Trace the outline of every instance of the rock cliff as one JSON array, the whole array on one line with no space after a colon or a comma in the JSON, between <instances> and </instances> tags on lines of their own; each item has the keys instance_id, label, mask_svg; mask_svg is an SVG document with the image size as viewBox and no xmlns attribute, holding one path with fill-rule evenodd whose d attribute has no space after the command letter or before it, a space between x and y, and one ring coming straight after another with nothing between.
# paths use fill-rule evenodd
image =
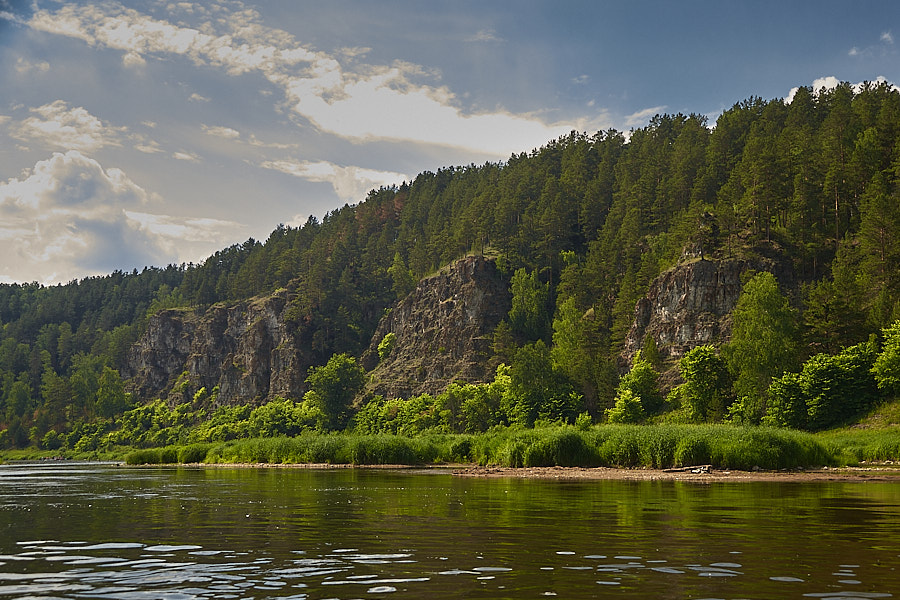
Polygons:
<instances>
[{"instance_id":1,"label":"rock cliff","mask_svg":"<svg viewBox=\"0 0 900 600\"><path fill-rule=\"evenodd\" d=\"M300 400L306 388L304 381L311 365L320 364L287 316L295 294L290 290L281 290L273 294L229 305L215 305L206 310L164 310L150 318L146 332L130 349L122 374L136 398L144 401L163 397L173 404L190 401L197 390L218 388L217 404L261 403L278 396ZM509 311L511 299L507 283L499 274L493 261L469 256L420 281L414 291L382 319L361 362L372 372L370 391L390 397L440 392L453 381L484 381L492 378L495 365L488 362L493 330ZM379 363L377 347L387 333L397 336L393 352Z\"/></svg>"},{"instance_id":2,"label":"rock cliff","mask_svg":"<svg viewBox=\"0 0 900 600\"><path fill-rule=\"evenodd\" d=\"M627 335L622 355L623 363L630 364L636 352L642 348L647 337L654 338L662 361L674 362L694 347L705 344L722 344L731 338L732 313L742 290L741 274L749 270L773 272L784 289L792 296L797 286L793 271L788 263L761 256L750 260L721 260L691 259L663 273L652 282L646 296L638 301L635 307L633 323Z\"/></svg>"},{"instance_id":3,"label":"rock cliff","mask_svg":"<svg viewBox=\"0 0 900 600\"><path fill-rule=\"evenodd\" d=\"M655 340L661 360L677 359L694 347L708 343L717 343L731 337L731 314L741 290L741 274L746 267L741 261L714 261L699 259L675 267L663 273L652 282L646 296L638 301L635 307L633 323L627 335L622 356L629 363L636 352L642 348L646 337L651 336Z\"/></svg>"},{"instance_id":4,"label":"rock cliff","mask_svg":"<svg viewBox=\"0 0 900 600\"><path fill-rule=\"evenodd\" d=\"M201 386L211 390L218 385L218 404L257 402L279 396L295 398L300 394L310 361L285 323L284 314L290 299L289 291L282 290L271 295L242 302L230 306L216 305L205 311L169 310L159 312L150 319L146 333L130 349L123 375L130 379L129 385L138 398L145 400L160 397L167 398L174 403L187 401Z\"/></svg>"},{"instance_id":5,"label":"rock cliff","mask_svg":"<svg viewBox=\"0 0 900 600\"><path fill-rule=\"evenodd\" d=\"M389 398L441 392L452 382L479 382L491 380L496 365L490 361L493 329L509 312L511 300L508 281L501 277L494 262L482 257L470 256L453 263L436 274L419 282L415 290L399 303L381 321L363 358L363 365L372 372L368 391ZM394 333L395 339L392 351L379 362L378 345L388 333Z\"/></svg>"}]
</instances>

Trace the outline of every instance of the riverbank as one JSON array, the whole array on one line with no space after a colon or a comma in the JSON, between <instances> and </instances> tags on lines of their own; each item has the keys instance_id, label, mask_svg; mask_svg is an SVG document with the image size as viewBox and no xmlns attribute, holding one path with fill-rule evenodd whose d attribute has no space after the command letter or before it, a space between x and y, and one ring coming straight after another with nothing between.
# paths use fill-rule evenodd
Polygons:
<instances>
[{"instance_id":1,"label":"riverbank","mask_svg":"<svg viewBox=\"0 0 900 600\"><path fill-rule=\"evenodd\" d=\"M510 478L574 480L688 481L702 483L725 481L743 482L832 481L883 481L900 482L900 467L891 465L880 465L799 470L763 471L721 470L705 465L701 466L672 469L627 469L604 467L585 468L579 467L525 467L517 468L476 466L453 470L453 475L461 477L486 478Z\"/></svg>"},{"instance_id":2,"label":"riverbank","mask_svg":"<svg viewBox=\"0 0 900 600\"><path fill-rule=\"evenodd\" d=\"M450 472L454 477L475 478L506 478L562 480L689 481L702 483L724 481L744 482L809 481L883 481L900 482L900 465L891 463L859 466L771 471L752 471L716 469L708 465L667 469L622 468L608 467L518 467L482 466L470 464L450 464L404 465L399 464L365 465L318 463L201 463L181 466L211 468L342 470L351 469L376 470Z\"/></svg>"}]
</instances>

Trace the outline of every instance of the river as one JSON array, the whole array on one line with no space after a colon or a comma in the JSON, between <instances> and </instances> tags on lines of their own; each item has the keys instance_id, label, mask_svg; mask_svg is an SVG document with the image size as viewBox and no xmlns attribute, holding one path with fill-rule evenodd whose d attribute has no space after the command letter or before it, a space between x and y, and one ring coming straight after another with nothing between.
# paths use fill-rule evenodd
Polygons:
<instances>
[{"instance_id":1,"label":"river","mask_svg":"<svg viewBox=\"0 0 900 600\"><path fill-rule=\"evenodd\" d=\"M192 468L130 468L109 464L0 465L0 598L220 599L259 598L323 599L328 598L691 598L695 599L900 598L900 484L887 482L789 482L565 481L460 478L439 470Z\"/></svg>"}]
</instances>

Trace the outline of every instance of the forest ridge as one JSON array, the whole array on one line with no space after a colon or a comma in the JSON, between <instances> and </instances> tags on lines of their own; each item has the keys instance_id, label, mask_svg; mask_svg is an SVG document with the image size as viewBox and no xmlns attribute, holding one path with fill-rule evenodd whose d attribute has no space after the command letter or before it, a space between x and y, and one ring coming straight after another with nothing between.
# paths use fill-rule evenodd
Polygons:
<instances>
[{"instance_id":1,"label":"forest ridge","mask_svg":"<svg viewBox=\"0 0 900 600\"><path fill-rule=\"evenodd\" d=\"M373 190L361 204L345 206L297 228L278 226L264 243L253 240L221 250L202 263L92 277L51 288L35 284L0 285L0 441L4 446L51 445L72 447L101 430L110 431L126 411L136 410L119 374L128 348L143 333L150 315L163 309L195 307L232 302L288 286L297 293L289 312L291 324L312 341L309 350L323 370L337 357L357 357L365 350L385 309L407 294L421 277L470 252L493 255L513 290L513 310L495 334L495 351L509 366L512 389L543 367L567 399L556 413L542 406L548 395L530 399L526 420L591 412L594 419L623 419L628 405L617 363L637 303L655 277L690 254L719 260L767 257L788 266L797 284L789 289L764 276L746 278L758 306L771 299L787 324L781 331L791 358L784 365L800 378L813 358L853 354L847 361L873 364L879 355L876 338L900 317L900 94L887 83L856 88L844 83L833 89L800 88L790 102L750 98L725 111L713 126L697 115L658 115L645 127L629 132L572 133L531 152L512 155L507 161L428 171L401 186ZM722 376L738 394L723 404L750 397L764 404L731 411L758 422L765 415L771 381L782 381L787 399L802 382L784 379L783 371L760 373L754 382L733 368L739 354L709 350L693 354L692 360L721 360ZM701 419L723 419L727 406L720 405L695 416ZM793 420L785 408L779 425L810 426ZM309 386L326 379L327 371L313 370ZM645 349L643 360L654 370L652 347ZM362 416L373 414L378 407L365 405Z\"/></svg>"}]
</instances>

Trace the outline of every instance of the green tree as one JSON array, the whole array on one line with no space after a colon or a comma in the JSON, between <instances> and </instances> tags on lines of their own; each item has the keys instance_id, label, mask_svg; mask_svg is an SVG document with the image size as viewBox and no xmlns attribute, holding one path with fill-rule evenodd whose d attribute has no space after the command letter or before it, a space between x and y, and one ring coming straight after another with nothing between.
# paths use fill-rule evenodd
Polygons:
<instances>
[{"instance_id":1,"label":"green tree","mask_svg":"<svg viewBox=\"0 0 900 600\"><path fill-rule=\"evenodd\" d=\"M519 348L510 367L510 382L509 395L506 399L504 409L510 421L527 426L533 426L537 419L572 421L581 409L580 397L575 394L571 386L562 373L553 368L549 350L542 340Z\"/></svg>"},{"instance_id":2,"label":"green tree","mask_svg":"<svg viewBox=\"0 0 900 600\"><path fill-rule=\"evenodd\" d=\"M788 372L771 382L768 392L767 412L763 420L763 424L796 429L806 429L808 421L808 414L806 400L806 394L803 383L803 378L800 374Z\"/></svg>"},{"instance_id":3,"label":"green tree","mask_svg":"<svg viewBox=\"0 0 900 600\"><path fill-rule=\"evenodd\" d=\"M780 293L775 276L767 272L759 272L744 285L733 313L734 321L732 339L722 350L730 372L734 378L734 389L741 402L744 422L758 423L765 413L765 393L773 378L793 368L797 361L797 316L785 297Z\"/></svg>"},{"instance_id":4,"label":"green tree","mask_svg":"<svg viewBox=\"0 0 900 600\"><path fill-rule=\"evenodd\" d=\"M545 336L550 322L547 312L547 307L549 296L549 285L541 283L538 279L536 271L529 273L523 268L516 271L511 280L512 301L509 316L510 325L515 333L530 341L541 339Z\"/></svg>"},{"instance_id":5,"label":"green tree","mask_svg":"<svg viewBox=\"0 0 900 600\"><path fill-rule=\"evenodd\" d=\"M645 416L641 398L633 393L630 389L623 389L617 394L614 407L606 410L606 414L607 420L611 423L639 423Z\"/></svg>"},{"instance_id":6,"label":"green tree","mask_svg":"<svg viewBox=\"0 0 900 600\"><path fill-rule=\"evenodd\" d=\"M878 355L872 367L872 371L879 389L886 394L900 395L900 319L888 327L882 330L883 336L882 350Z\"/></svg>"},{"instance_id":7,"label":"green tree","mask_svg":"<svg viewBox=\"0 0 900 600\"><path fill-rule=\"evenodd\" d=\"M392 290L397 299L402 299L414 289L416 285L416 280L411 270L407 267L405 262L399 252L395 252L391 266L387 269L392 281Z\"/></svg>"},{"instance_id":8,"label":"green tree","mask_svg":"<svg viewBox=\"0 0 900 600\"><path fill-rule=\"evenodd\" d=\"M617 390L617 404L625 391L629 391L635 397L639 399L644 410L649 413L654 413L662 407L663 399L658 387L659 374L648 361L643 359L642 352L638 351L633 360L632 368L620 380Z\"/></svg>"},{"instance_id":9,"label":"green tree","mask_svg":"<svg viewBox=\"0 0 900 600\"><path fill-rule=\"evenodd\" d=\"M124 385L118 372L110 367L105 366L99 379L96 401L96 405L97 411L100 416L109 418L123 413L127 408L130 403L130 394L125 392Z\"/></svg>"},{"instance_id":10,"label":"green tree","mask_svg":"<svg viewBox=\"0 0 900 600\"><path fill-rule=\"evenodd\" d=\"M808 428L812 430L821 430L838 424L872 407L879 399L877 384L871 369L876 359L875 344L870 341L846 348L838 355L819 354L812 357L804 364L801 374L801 380L806 400L808 416Z\"/></svg>"},{"instance_id":11,"label":"green tree","mask_svg":"<svg viewBox=\"0 0 900 600\"><path fill-rule=\"evenodd\" d=\"M690 411L691 417L694 421L720 421L724 416L732 400L731 378L724 360L720 358L713 346L703 345L694 348L685 354L679 362L682 377L685 382L682 389Z\"/></svg>"},{"instance_id":12,"label":"green tree","mask_svg":"<svg viewBox=\"0 0 900 600\"><path fill-rule=\"evenodd\" d=\"M310 388L303 398L319 408L325 416L324 428L328 430L343 430L349 422L351 404L355 396L362 388L365 382L365 372L355 359L346 353L332 355L325 366L311 367L306 382Z\"/></svg>"}]
</instances>

